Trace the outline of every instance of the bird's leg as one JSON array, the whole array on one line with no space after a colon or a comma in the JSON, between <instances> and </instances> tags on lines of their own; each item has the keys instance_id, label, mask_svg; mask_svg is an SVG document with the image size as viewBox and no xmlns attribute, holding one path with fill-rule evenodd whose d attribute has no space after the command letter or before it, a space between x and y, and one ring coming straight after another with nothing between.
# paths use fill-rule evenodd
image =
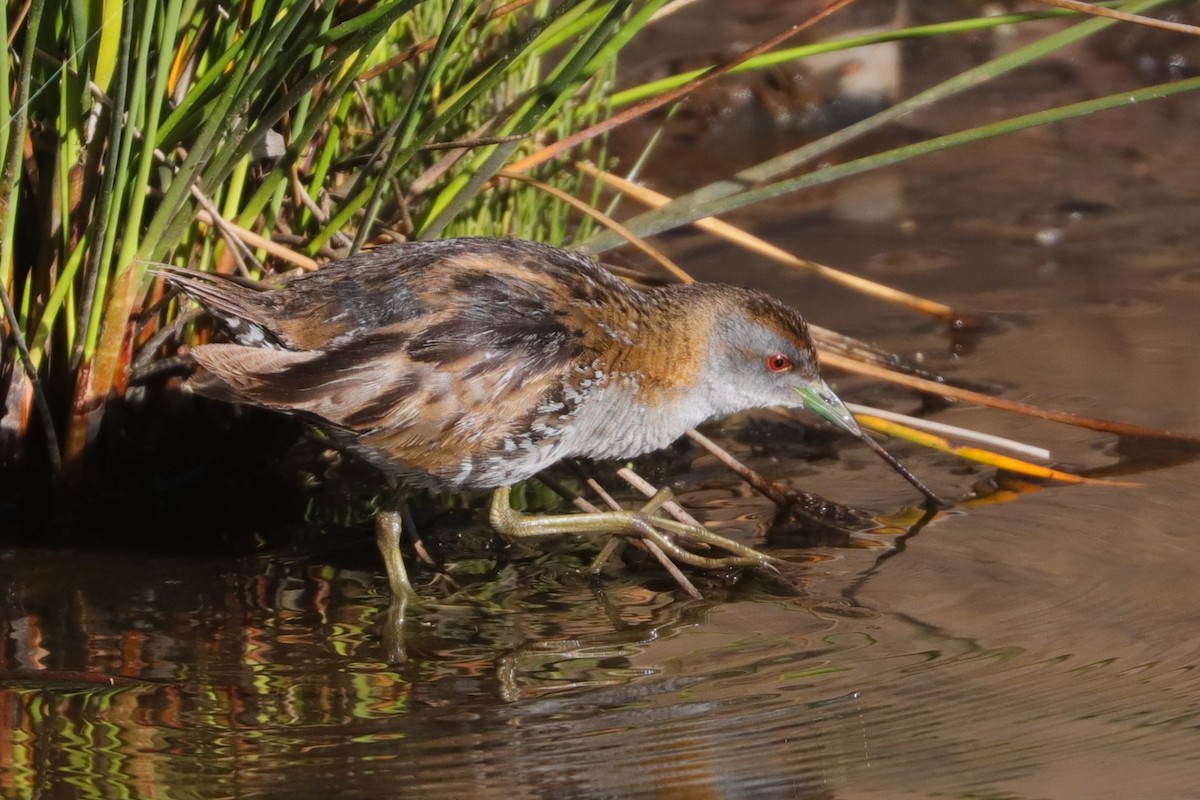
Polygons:
<instances>
[{"instance_id":1,"label":"bird's leg","mask_svg":"<svg viewBox=\"0 0 1200 800\"><path fill-rule=\"evenodd\" d=\"M404 519L407 515L403 491L393 487L388 493L381 508L376 513L375 522L377 546L383 558L391 591L395 600L400 602L419 601L418 597L409 580L400 549L400 543Z\"/></svg>"},{"instance_id":2,"label":"bird's leg","mask_svg":"<svg viewBox=\"0 0 1200 800\"><path fill-rule=\"evenodd\" d=\"M662 504L671 499L670 490L662 489L639 510L549 515L528 515L513 509L510 502L510 487L498 487L493 493L489 516L492 527L501 535L512 538L531 538L562 534L613 534L634 537L654 542L675 561L702 568L722 568L736 566L755 566L772 570L773 558L744 545L712 533L701 527L666 518L659 513ZM724 551L730 555L719 557L703 556L688 549L683 545L698 545Z\"/></svg>"}]
</instances>

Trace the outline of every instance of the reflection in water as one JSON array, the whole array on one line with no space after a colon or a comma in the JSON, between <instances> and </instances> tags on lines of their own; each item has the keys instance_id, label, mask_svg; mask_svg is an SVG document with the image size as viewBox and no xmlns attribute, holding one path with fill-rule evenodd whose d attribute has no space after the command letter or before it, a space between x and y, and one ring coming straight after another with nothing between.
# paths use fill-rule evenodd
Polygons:
<instances>
[{"instance_id":1,"label":"reflection in water","mask_svg":"<svg viewBox=\"0 0 1200 800\"><path fill-rule=\"evenodd\" d=\"M4 617L3 751L11 755L0 781L5 796L72 796L83 785L106 797L122 787L138 796L155 796L164 787L187 787L188 796L272 796L280 789L303 796L400 796L587 796L634 787L672 792L692 785L735 796L766 786L819 787L829 782L829 769L848 770L865 743L855 692L821 690L819 682L844 670L843 656L871 644L870 636L842 631L803 597L680 601L632 582L610 587L598 597L587 586L563 584L474 603L436 605L406 622L407 662L392 665L382 659L388 606L381 596L365 594L357 572L261 562L260 571L226 574L182 563L135 563L49 554L9 553L2 563L10 598ZM763 749L783 732L793 758ZM62 575L63 584L47 592L43 574Z\"/></svg>"},{"instance_id":2,"label":"reflection in water","mask_svg":"<svg viewBox=\"0 0 1200 800\"><path fill-rule=\"evenodd\" d=\"M1121 631L1149 617L1103 577L1125 567L1125 555L1083 551L1065 535L1052 540L1055 550L1089 558L1088 567L1064 568L1036 532L1041 500L1056 504L1066 489L945 517L901 550L876 547L827 550L807 561L786 550L800 594L782 595L756 584L707 588L709 600L682 599L638 573L604 583L602 592L547 555L509 566L520 581L501 580L439 600L404 622L405 662L388 662L388 603L356 569L296 561L252 561L240 565L23 552L0 558L8 599L3 609L3 764L0 794L8 796L357 797L823 797L888 791L897 784L957 795L1042 786L1064 766L1083 771L1119 752L1155 759L1159 785L1172 789L1189 778L1200 699L1188 613L1158 616L1158 631ZM728 498L716 516L743 521L764 513L752 499ZM1082 489L1073 502L1115 501L1111 489ZM1098 612L1110 615L1106 626L1088 620ZM1003 541L994 525L1028 549Z\"/></svg>"},{"instance_id":3,"label":"reflection in water","mask_svg":"<svg viewBox=\"0 0 1200 800\"><path fill-rule=\"evenodd\" d=\"M485 605L451 604L430 609L405 623L409 660L396 666L381 660L388 606L380 596L364 595L357 573L265 563L262 574L212 574L187 589L180 575L203 572L185 564L88 563L110 582L80 580L79 562L51 554L9 554L3 563L11 600L4 610L4 752L10 754L0 781L5 796L69 796L83 784L105 797L121 786L139 796L156 796L158 787L188 787L195 796L269 796L302 770L302 796L378 796L379 789L403 775L406 795L423 796L434 788L451 797L469 788L542 796L549 787L533 776L555 764L569 764L574 775L555 781L561 788L611 785L608 758L626 759L635 751L662 772L664 784L714 780L771 781L771 772L730 777L721 770L721 755L731 744L724 716L744 720L747 708L771 722L773 691L728 691L767 671L795 685L830 668L828 658L842 646L794 638L786 656L752 635L726 654L709 653L687 634L701 630L712 636L711 616L740 605L676 600L633 583L609 588L609 597L594 599L587 587L560 585L556 593L526 594ZM707 766L694 763L677 776L675 761L661 756L686 744ZM654 729L657 741L630 750L620 730ZM68 578L58 592L42 593L41 570ZM829 623L806 616L813 634L823 634ZM570 639L546 637L569 630L580 634ZM515 758L532 771L512 772Z\"/></svg>"}]
</instances>

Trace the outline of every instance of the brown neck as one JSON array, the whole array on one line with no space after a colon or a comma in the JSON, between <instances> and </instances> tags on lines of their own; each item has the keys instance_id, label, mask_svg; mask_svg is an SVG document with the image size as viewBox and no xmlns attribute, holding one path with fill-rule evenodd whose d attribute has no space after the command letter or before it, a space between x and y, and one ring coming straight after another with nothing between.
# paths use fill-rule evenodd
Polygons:
<instances>
[{"instance_id":1,"label":"brown neck","mask_svg":"<svg viewBox=\"0 0 1200 800\"><path fill-rule=\"evenodd\" d=\"M609 368L615 373L637 374L640 388L639 399L653 402L659 395L692 387L697 381L707 354L710 334L720 314L719 296L714 295L712 283L663 287L641 292L636 307L620 310L606 321L611 327Z\"/></svg>"}]
</instances>

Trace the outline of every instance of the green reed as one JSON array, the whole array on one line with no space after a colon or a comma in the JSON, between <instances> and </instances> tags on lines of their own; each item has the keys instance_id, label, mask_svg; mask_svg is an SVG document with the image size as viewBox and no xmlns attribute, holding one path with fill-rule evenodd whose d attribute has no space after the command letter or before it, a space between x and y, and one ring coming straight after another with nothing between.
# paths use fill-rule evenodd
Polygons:
<instances>
[{"instance_id":1,"label":"green reed","mask_svg":"<svg viewBox=\"0 0 1200 800\"><path fill-rule=\"evenodd\" d=\"M541 134L582 128L604 114L616 52L663 1L634 4L629 0L543 0L517 8L460 0L386 0L376 3L245 0L232 6L204 0L34 0L21 17L10 2L0 35L14 44L0 63L0 289L11 303L0 390L10 414L0 438L1 462L11 462L34 424L33 399L45 399L41 426L51 431L68 476L76 474L100 427L108 401L122 394L133 353L165 320L143 313L155 300L143 275L147 263L168 262L203 269L283 269L288 259L239 240L238 228L249 230L299 256L345 254L381 236L412 237L432 232L514 234L560 242L587 232L590 222L572 223L560 203L522 185L491 187L490 180L508 158L536 150ZM579 174L548 164L542 174L570 193L584 193Z\"/></svg>"}]
</instances>

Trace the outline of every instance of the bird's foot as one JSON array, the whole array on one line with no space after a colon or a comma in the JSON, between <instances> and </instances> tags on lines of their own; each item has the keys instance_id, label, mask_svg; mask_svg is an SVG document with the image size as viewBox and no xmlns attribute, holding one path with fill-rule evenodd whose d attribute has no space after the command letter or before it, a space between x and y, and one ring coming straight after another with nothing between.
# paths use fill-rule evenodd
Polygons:
<instances>
[{"instance_id":1,"label":"bird's foot","mask_svg":"<svg viewBox=\"0 0 1200 800\"><path fill-rule=\"evenodd\" d=\"M547 515L529 515L511 508L509 487L501 487L494 490L489 517L492 527L503 536L511 538L528 538L564 534L608 534L624 536L653 543L675 562L705 569L721 569L733 567L756 567L775 572L774 564L777 560L750 547L713 533L702 527L666 517L662 513L662 505L673 498L670 489L662 489L639 510Z\"/></svg>"}]
</instances>

